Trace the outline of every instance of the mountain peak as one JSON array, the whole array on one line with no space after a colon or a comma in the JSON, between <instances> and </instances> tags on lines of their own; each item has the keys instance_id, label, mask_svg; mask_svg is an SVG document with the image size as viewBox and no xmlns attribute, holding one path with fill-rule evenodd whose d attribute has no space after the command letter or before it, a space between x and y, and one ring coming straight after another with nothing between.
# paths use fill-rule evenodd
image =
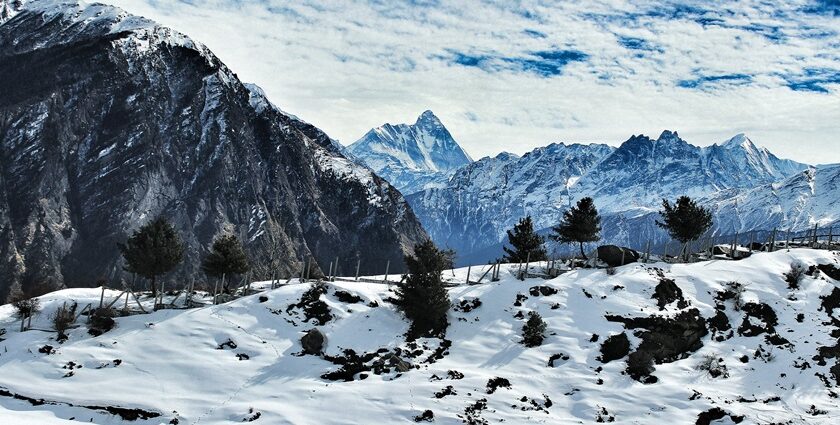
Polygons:
<instances>
[{"instance_id":1,"label":"mountain peak","mask_svg":"<svg viewBox=\"0 0 840 425\"><path fill-rule=\"evenodd\" d=\"M676 141L681 140L677 132L676 131L672 131L665 129L660 135L657 140L658 141Z\"/></svg>"},{"instance_id":2,"label":"mountain peak","mask_svg":"<svg viewBox=\"0 0 840 425\"><path fill-rule=\"evenodd\" d=\"M419 116L414 124L386 124L371 130L347 148L353 155L405 193L413 193L431 183L444 181L457 169L473 161L453 138L441 121L431 110L426 110Z\"/></svg>"},{"instance_id":3,"label":"mountain peak","mask_svg":"<svg viewBox=\"0 0 840 425\"><path fill-rule=\"evenodd\" d=\"M429 123L433 124L442 125L440 119L435 115L433 111L429 110L425 110L421 115L419 115L414 125L420 125L424 123Z\"/></svg>"},{"instance_id":4,"label":"mountain peak","mask_svg":"<svg viewBox=\"0 0 840 425\"><path fill-rule=\"evenodd\" d=\"M721 146L725 148L730 149L738 147L753 147L754 145L750 139L743 133L739 133L728 140L721 145Z\"/></svg>"}]
</instances>

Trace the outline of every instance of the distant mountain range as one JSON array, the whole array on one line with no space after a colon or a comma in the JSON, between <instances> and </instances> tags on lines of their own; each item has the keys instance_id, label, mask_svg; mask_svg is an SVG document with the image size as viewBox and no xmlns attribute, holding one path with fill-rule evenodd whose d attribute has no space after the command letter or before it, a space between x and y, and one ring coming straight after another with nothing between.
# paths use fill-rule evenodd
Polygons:
<instances>
[{"instance_id":1,"label":"distant mountain range","mask_svg":"<svg viewBox=\"0 0 840 425\"><path fill-rule=\"evenodd\" d=\"M667 241L667 236L655 223L662 200L687 195L697 199L713 211L716 223L712 234L725 235L754 230L770 230L774 227L799 230L840 220L839 166L816 167L777 157L766 149L755 145L745 134L739 134L721 143L706 147L693 146L671 131L665 131L655 139L642 135L632 136L618 147L601 144L554 144L536 149L521 156L505 153L468 163L466 155L455 154L455 161L427 161L426 158L446 158L445 152L463 152L436 119L438 142L424 136L422 146L428 147L411 162L405 160L408 151L419 152L417 139L411 126L401 126L402 131L393 131L388 125L373 130L350 148L354 155L403 189L411 206L436 243L457 250L462 264L488 261L499 256L506 231L521 217L530 214L543 232L558 222L564 210L583 196L593 196L604 221L603 241L643 248L649 241L656 246ZM447 164L449 168L430 166L425 164ZM418 122L433 114L427 110ZM446 148L435 153L438 145Z\"/></svg>"},{"instance_id":2,"label":"distant mountain range","mask_svg":"<svg viewBox=\"0 0 840 425\"><path fill-rule=\"evenodd\" d=\"M349 146L348 151L354 156L365 163L379 175L391 182L404 194L410 194L428 187L443 186L455 170L472 162L468 154L461 148L438 118L432 111L427 110L421 114L413 125L403 124L392 125L387 123L371 130L360 139Z\"/></svg>"}]
</instances>

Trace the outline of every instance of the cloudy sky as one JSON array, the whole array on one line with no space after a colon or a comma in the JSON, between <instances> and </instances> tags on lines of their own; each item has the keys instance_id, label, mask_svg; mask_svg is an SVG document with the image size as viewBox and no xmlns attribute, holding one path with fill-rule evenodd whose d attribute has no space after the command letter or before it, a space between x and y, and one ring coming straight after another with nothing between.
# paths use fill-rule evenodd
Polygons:
<instances>
[{"instance_id":1,"label":"cloudy sky","mask_svg":"<svg viewBox=\"0 0 840 425\"><path fill-rule=\"evenodd\" d=\"M474 158L506 151L521 153L551 142L602 142L617 145L633 134L657 135L664 129L677 130L684 139L699 145L719 143L740 132L781 156L813 163L840 162L840 0L701 2L624 1L620 0L549 2L419 0L415 1L155 0L104 0L181 31L206 44L245 81L261 85L275 104L322 128L345 145L353 142L372 127L385 123L413 122L422 111L432 109Z\"/></svg>"}]
</instances>

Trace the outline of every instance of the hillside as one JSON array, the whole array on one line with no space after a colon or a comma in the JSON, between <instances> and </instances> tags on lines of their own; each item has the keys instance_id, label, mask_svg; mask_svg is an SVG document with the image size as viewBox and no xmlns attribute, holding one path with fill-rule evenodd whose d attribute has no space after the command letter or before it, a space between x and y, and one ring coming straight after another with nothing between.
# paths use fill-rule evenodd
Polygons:
<instances>
[{"instance_id":1,"label":"hillside","mask_svg":"<svg viewBox=\"0 0 840 425\"><path fill-rule=\"evenodd\" d=\"M705 423L724 414L741 423L836 423L840 369L837 352L840 325L840 283L822 272L809 272L796 289L790 289L783 276L792 264L840 266L838 252L796 249L756 255L738 262L721 260L691 264L633 264L618 268L614 276L597 269L574 270L553 280L513 278L516 265L503 266L500 282L465 285L465 268L443 275L457 284L448 290L457 307L449 312L450 327L445 341L430 338L407 344L402 335L409 325L387 300L393 295L386 285L348 282L327 283L327 293L320 296L329 308L330 320L322 325L304 318L305 308L293 306L311 285L296 282L220 305L118 318L115 330L91 338L84 325L69 332L69 339L61 345L53 333L34 330L20 334L10 306L0 307L0 327L7 329L0 346L0 422L5 424L132 423L220 424L252 420L256 423L289 424L409 423L428 409L439 424L538 423ZM649 376L628 377L626 351L608 350L616 359L603 363L601 348L607 337L625 333L631 353L646 353L662 361ZM32 327L45 328L49 312L62 302L99 303L98 289L69 289L40 297L45 308ZM539 348L525 348L519 341L525 313L538 310L548 324L547 338ZM302 355L301 335L315 326L326 335L326 356ZM113 413L155 416L131 422L101 411L110 406ZM735 280L745 287L736 311L736 295L727 291ZM348 348L361 357L346 356Z\"/></svg>"},{"instance_id":2,"label":"hillside","mask_svg":"<svg viewBox=\"0 0 840 425\"><path fill-rule=\"evenodd\" d=\"M130 281L116 245L149 220L162 216L172 223L184 241L188 255L172 276L178 279L205 278L198 265L217 235L232 233L244 241L251 258L280 257L276 272L294 275L309 258L325 265L340 256L343 268L351 269L359 252L370 253L361 266L373 274L388 259L397 265L407 249L427 236L399 191L367 168L345 157L336 143L321 130L275 107L256 86L246 85L205 46L176 31L108 5L69 1L3 1L4 15L0 22L0 193L0 300L12 285L21 284L26 292L35 287L93 286L102 279L114 285L122 279Z\"/></svg>"}]
</instances>

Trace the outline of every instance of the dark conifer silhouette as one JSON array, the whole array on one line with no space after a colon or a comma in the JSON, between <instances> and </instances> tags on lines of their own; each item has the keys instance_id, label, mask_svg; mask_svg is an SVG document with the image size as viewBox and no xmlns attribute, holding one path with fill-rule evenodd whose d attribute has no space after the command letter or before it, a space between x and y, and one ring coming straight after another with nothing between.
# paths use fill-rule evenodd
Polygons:
<instances>
[{"instance_id":1,"label":"dark conifer silhouette","mask_svg":"<svg viewBox=\"0 0 840 425\"><path fill-rule=\"evenodd\" d=\"M713 224L712 215L710 211L699 205L693 200L687 196L682 196L672 205L668 200L664 199L662 204L663 208L659 213L663 221L656 220L656 224L660 227L666 229L672 238L679 241L683 244L682 249L683 256L687 260L688 257L687 244L692 241L699 239Z\"/></svg>"},{"instance_id":2,"label":"dark conifer silhouette","mask_svg":"<svg viewBox=\"0 0 840 425\"><path fill-rule=\"evenodd\" d=\"M404 282L396 290L397 305L412 322L408 337L412 339L424 336L442 336L445 332L448 325L447 313L451 305L450 300L442 279L442 271L453 267L453 251L439 250L431 240L415 245L413 256L405 256L405 262L409 273L406 277Z\"/></svg>"},{"instance_id":3,"label":"dark conifer silhouette","mask_svg":"<svg viewBox=\"0 0 840 425\"><path fill-rule=\"evenodd\" d=\"M588 196L579 200L576 205L564 212L560 225L552 227L554 233L551 237L555 240L562 243L579 243L581 257L587 259L584 250L584 243L598 241L600 237L601 225L600 227L601 218L595 206L593 199Z\"/></svg>"},{"instance_id":4,"label":"dark conifer silhouette","mask_svg":"<svg viewBox=\"0 0 840 425\"><path fill-rule=\"evenodd\" d=\"M544 245L544 237L536 233L533 226L533 221L529 215L519 220L513 229L507 231L508 240L511 248L504 246L503 249L506 254L503 258L504 262L517 263L529 261L542 261L547 259L547 254Z\"/></svg>"},{"instance_id":5,"label":"dark conifer silhouette","mask_svg":"<svg viewBox=\"0 0 840 425\"><path fill-rule=\"evenodd\" d=\"M184 246L180 238L171 224L161 217L143 226L133 233L125 244L117 244L126 262L125 270L151 280L152 295L156 296L156 281L157 277L171 271L183 260Z\"/></svg>"}]
</instances>

